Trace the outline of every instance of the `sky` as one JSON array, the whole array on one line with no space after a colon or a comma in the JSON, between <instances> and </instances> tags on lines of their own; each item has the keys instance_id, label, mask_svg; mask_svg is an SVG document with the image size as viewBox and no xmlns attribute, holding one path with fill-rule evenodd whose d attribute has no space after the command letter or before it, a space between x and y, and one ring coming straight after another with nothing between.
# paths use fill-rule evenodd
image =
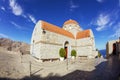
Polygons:
<instances>
[{"instance_id":1,"label":"sky","mask_svg":"<svg viewBox=\"0 0 120 80\"><path fill-rule=\"evenodd\" d=\"M96 48L100 50L106 48L106 43L111 40L115 40L119 38L120 36L120 0L0 0L0 37L2 37L9 38L13 40L25 42L30 44L31 36L36 23L40 20L43 20L60 27L62 28L63 25L66 20L72 19L78 22L80 26L83 30L90 29L93 31L96 45Z\"/></svg>"}]
</instances>

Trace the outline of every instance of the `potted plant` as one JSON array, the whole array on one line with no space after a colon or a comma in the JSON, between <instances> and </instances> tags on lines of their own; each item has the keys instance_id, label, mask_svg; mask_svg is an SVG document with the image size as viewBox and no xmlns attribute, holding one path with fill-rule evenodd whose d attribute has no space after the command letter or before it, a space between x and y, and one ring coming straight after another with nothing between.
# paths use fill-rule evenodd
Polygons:
<instances>
[{"instance_id":1,"label":"potted plant","mask_svg":"<svg viewBox=\"0 0 120 80\"><path fill-rule=\"evenodd\" d=\"M60 61L63 61L66 53L64 48L60 48L59 53L60 57Z\"/></svg>"},{"instance_id":2,"label":"potted plant","mask_svg":"<svg viewBox=\"0 0 120 80\"><path fill-rule=\"evenodd\" d=\"M71 52L71 55L72 59L75 59L76 55L77 55L76 50L73 49Z\"/></svg>"}]
</instances>

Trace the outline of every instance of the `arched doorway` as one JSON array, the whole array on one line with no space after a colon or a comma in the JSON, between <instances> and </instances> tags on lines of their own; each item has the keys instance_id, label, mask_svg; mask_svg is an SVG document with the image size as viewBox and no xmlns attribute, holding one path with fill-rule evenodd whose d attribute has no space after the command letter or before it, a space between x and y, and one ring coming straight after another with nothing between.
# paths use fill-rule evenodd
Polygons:
<instances>
[{"instance_id":1,"label":"arched doorway","mask_svg":"<svg viewBox=\"0 0 120 80\"><path fill-rule=\"evenodd\" d=\"M115 55L116 55L116 43L114 43L113 46L113 50L112 54Z\"/></svg>"},{"instance_id":2,"label":"arched doorway","mask_svg":"<svg viewBox=\"0 0 120 80\"><path fill-rule=\"evenodd\" d=\"M64 46L64 48L66 52L65 59L68 58L68 50L69 42L67 41L65 41Z\"/></svg>"}]
</instances>

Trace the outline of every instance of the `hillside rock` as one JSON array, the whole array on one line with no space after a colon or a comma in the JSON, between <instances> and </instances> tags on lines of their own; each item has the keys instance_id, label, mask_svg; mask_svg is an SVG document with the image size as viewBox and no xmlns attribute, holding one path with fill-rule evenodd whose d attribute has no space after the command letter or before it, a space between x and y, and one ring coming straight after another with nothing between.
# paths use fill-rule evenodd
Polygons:
<instances>
[{"instance_id":1,"label":"hillside rock","mask_svg":"<svg viewBox=\"0 0 120 80\"><path fill-rule=\"evenodd\" d=\"M23 54L29 54L30 52L29 53L30 49L30 45L26 43L22 42L15 41L5 38L0 38L0 47L4 48L6 50L10 51L19 52Z\"/></svg>"}]
</instances>

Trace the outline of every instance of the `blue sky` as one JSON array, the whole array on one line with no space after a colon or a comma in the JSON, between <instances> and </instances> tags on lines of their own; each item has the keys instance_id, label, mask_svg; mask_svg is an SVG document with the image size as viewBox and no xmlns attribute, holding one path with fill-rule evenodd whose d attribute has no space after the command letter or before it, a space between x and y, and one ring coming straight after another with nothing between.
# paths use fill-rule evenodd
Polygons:
<instances>
[{"instance_id":1,"label":"blue sky","mask_svg":"<svg viewBox=\"0 0 120 80\"><path fill-rule=\"evenodd\" d=\"M30 43L31 36L35 25L38 20L43 20L58 26L61 27L62 27L64 22L67 20L72 19L77 21L83 30L90 29L92 29L95 37L96 47L96 48L101 49L105 49L106 43L107 41L117 39L120 35L120 0L0 0L0 37L4 37L9 38L13 40L21 41L25 42Z\"/></svg>"}]
</instances>

